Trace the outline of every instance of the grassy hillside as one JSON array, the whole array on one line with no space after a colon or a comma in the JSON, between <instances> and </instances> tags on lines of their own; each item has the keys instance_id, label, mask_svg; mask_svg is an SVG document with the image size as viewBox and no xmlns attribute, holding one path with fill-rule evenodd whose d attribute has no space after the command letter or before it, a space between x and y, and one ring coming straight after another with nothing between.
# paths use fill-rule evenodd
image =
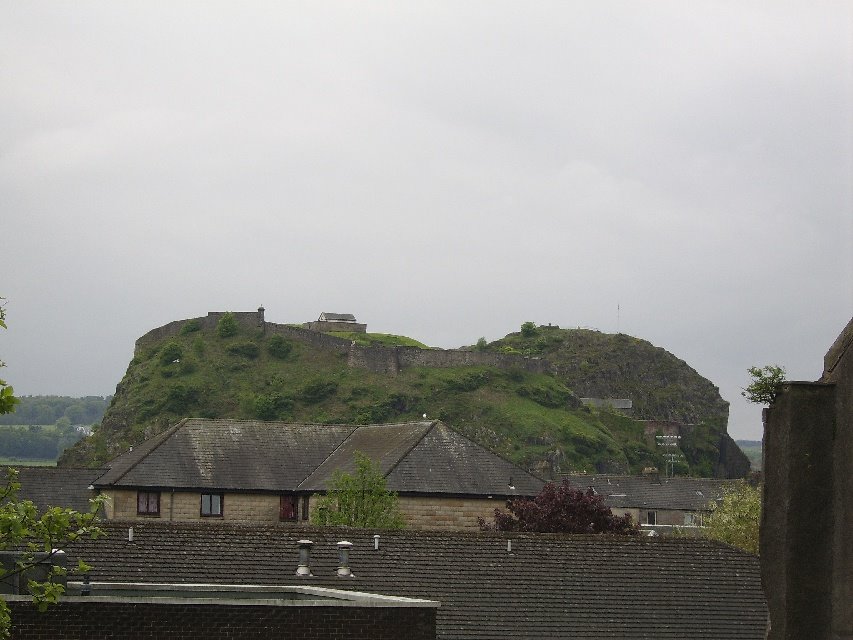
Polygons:
<instances>
[{"instance_id":1,"label":"grassy hillside","mask_svg":"<svg viewBox=\"0 0 853 640\"><path fill-rule=\"evenodd\" d=\"M664 466L659 453L645 440L641 423L621 415L582 407L566 376L533 374L520 369L500 369L492 367L408 368L393 376L348 367L345 356L293 340L241 326L234 336L224 337L188 322L181 334L147 346L131 362L100 427L91 436L63 455L59 464L101 464L122 451L187 416L248 418L325 423L373 423L419 419L423 414L446 421L456 429L518 463L545 475L574 471L636 472L645 466ZM717 458L718 426L701 426L684 446L686 457L679 471L710 475ZM512 335L485 348L522 351L540 347L536 340L546 337L541 353L549 355L571 350L574 331L550 330L544 335L528 337ZM385 345L425 346L409 338L374 334L352 335L352 339ZM691 398L679 406L665 380L657 397L686 416L702 404ZM603 380L607 358L588 347L583 368ZM626 337L626 349L633 353L635 339ZM719 399L719 394L705 403L712 407ZM664 350L658 350L676 363L680 362Z\"/></svg>"}]
</instances>

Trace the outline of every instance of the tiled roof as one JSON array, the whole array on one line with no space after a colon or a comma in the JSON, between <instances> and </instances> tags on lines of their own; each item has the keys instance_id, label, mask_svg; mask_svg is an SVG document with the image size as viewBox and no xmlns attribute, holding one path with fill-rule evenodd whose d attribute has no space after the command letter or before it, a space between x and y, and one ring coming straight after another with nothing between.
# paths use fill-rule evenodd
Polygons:
<instances>
[{"instance_id":1,"label":"tiled roof","mask_svg":"<svg viewBox=\"0 0 853 640\"><path fill-rule=\"evenodd\" d=\"M94 484L99 487L116 486L173 488L209 488L239 490L272 491L292 490L353 432L356 427L349 425L322 425L230 420L187 419L110 463L110 470Z\"/></svg>"},{"instance_id":2,"label":"tiled roof","mask_svg":"<svg viewBox=\"0 0 853 640\"><path fill-rule=\"evenodd\" d=\"M763 640L767 615L757 558L727 546L702 539L478 533L380 532L380 550L374 551L373 530L313 529L296 527L231 525L224 523L112 522L105 523L107 538L83 542L69 549L69 567L80 557L93 566L91 580L194 583L201 582L282 585L299 584L439 600L436 637L449 640L553 638L634 640L646 639ZM312 539L312 578L296 578L297 539ZM336 542L346 539L353 543L349 562L355 578L335 577L338 564ZM128 542L127 526L134 526L133 542ZM507 552L507 538L512 541L512 552Z\"/></svg>"},{"instance_id":3,"label":"tiled roof","mask_svg":"<svg viewBox=\"0 0 853 640\"><path fill-rule=\"evenodd\" d=\"M368 425L359 427L321 464L300 484L300 489L313 490L324 490L336 469L350 474L355 471L355 452L360 452L379 464L381 472L385 475L414 447L433 426L434 422L423 422L377 425Z\"/></svg>"},{"instance_id":4,"label":"tiled roof","mask_svg":"<svg viewBox=\"0 0 853 640\"><path fill-rule=\"evenodd\" d=\"M90 507L89 500L95 497L96 492L89 488L96 479L104 473L105 469L84 469L35 466L30 467L11 466L18 470L18 480L21 486L19 498L32 501L41 512L52 506L65 507L84 512L89 511ZM8 467L1 467L0 476L5 481Z\"/></svg>"},{"instance_id":5,"label":"tiled roof","mask_svg":"<svg viewBox=\"0 0 853 640\"><path fill-rule=\"evenodd\" d=\"M592 475L578 474L565 476L571 484L583 489L591 487L599 494L605 497L606 504L612 508L666 509L679 510L707 510L709 502L721 498L723 489L731 480L683 477L661 478L654 476Z\"/></svg>"},{"instance_id":6,"label":"tiled roof","mask_svg":"<svg viewBox=\"0 0 853 640\"><path fill-rule=\"evenodd\" d=\"M343 314L323 312L320 317L321 321L337 321L352 322L356 322L356 317L352 314Z\"/></svg>"},{"instance_id":7,"label":"tiled roof","mask_svg":"<svg viewBox=\"0 0 853 640\"><path fill-rule=\"evenodd\" d=\"M469 440L442 423L438 422L394 469L387 477L389 489L399 492L452 493L474 495L523 496L535 496L541 491L544 482L508 461Z\"/></svg>"},{"instance_id":8,"label":"tiled roof","mask_svg":"<svg viewBox=\"0 0 853 640\"><path fill-rule=\"evenodd\" d=\"M380 425L315 425L229 420L187 419L114 460L95 486L238 490L247 491L323 491L335 471L353 472L355 468L355 452L359 451L378 462L383 473L387 475L389 489L396 492L463 495L532 496L540 492L543 482L520 468L476 444L439 422L428 421Z\"/></svg>"}]
</instances>

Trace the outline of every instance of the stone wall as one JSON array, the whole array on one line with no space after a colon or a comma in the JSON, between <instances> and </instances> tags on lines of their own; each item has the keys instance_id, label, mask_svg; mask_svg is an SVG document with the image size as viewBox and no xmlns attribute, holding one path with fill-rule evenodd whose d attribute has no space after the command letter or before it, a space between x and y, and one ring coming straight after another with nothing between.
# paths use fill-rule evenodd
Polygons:
<instances>
[{"instance_id":1,"label":"stone wall","mask_svg":"<svg viewBox=\"0 0 853 640\"><path fill-rule=\"evenodd\" d=\"M314 321L302 324L305 329L317 332L340 332L363 333L367 332L367 324L351 322L321 321Z\"/></svg>"},{"instance_id":2,"label":"stone wall","mask_svg":"<svg viewBox=\"0 0 853 640\"><path fill-rule=\"evenodd\" d=\"M144 639L181 640L267 640L271 638L286 640L397 640L402 637L411 640L432 640L436 637L435 608L422 607L334 606L271 606L215 602L184 604L177 600L152 598L121 602L119 598L87 597L67 597L41 614L30 602L18 600L10 602L12 622L11 640L105 640L117 638L128 640Z\"/></svg>"},{"instance_id":3,"label":"stone wall","mask_svg":"<svg viewBox=\"0 0 853 640\"><path fill-rule=\"evenodd\" d=\"M137 515L136 490L121 490L111 489L103 492L108 498L104 513L107 519L138 520L158 519L181 521L210 521L279 522L280 497L275 494L247 493L223 493L223 517L203 517L200 513L200 492L161 491L159 516ZM399 504L408 528L418 530L478 530L477 518L481 517L488 522L493 521L494 508L505 508L506 498L467 498L416 496L400 496ZM289 521L290 524L307 523L301 519L301 500L309 499L309 516L314 514L318 496L300 497L299 521Z\"/></svg>"},{"instance_id":4,"label":"stone wall","mask_svg":"<svg viewBox=\"0 0 853 640\"><path fill-rule=\"evenodd\" d=\"M264 321L264 308L249 312L232 312L240 327L251 329L262 329L265 333L281 335L310 345L317 348L347 355L349 366L378 373L395 374L405 367L430 367L443 368L463 366L492 366L504 369L517 368L536 373L547 373L553 370L552 364L543 359L526 357L522 355L449 349L423 349L416 347L396 347L355 345L349 340L299 326L272 323ZM201 329L214 330L225 312L210 312L204 317L174 321L150 331L137 339L134 353L138 354L144 347L178 334L188 321L197 321ZM328 327L333 324L341 324L343 331L357 331L353 327L367 327L363 325L344 323L305 323L305 325Z\"/></svg>"},{"instance_id":5,"label":"stone wall","mask_svg":"<svg viewBox=\"0 0 853 640\"><path fill-rule=\"evenodd\" d=\"M406 528L418 530L479 530L477 518L482 517L487 523L493 523L495 508L506 508L506 498L460 498L414 497L400 496L399 501L400 507L406 522Z\"/></svg>"},{"instance_id":6,"label":"stone wall","mask_svg":"<svg viewBox=\"0 0 853 640\"><path fill-rule=\"evenodd\" d=\"M775 640L810 638L817 640L853 640L853 545L849 542L853 524L853 323L852 319L825 358L825 371L820 381L812 383L786 383L770 408L765 411L763 462L765 478L760 543L762 577L769 610L771 629L768 638Z\"/></svg>"}]
</instances>

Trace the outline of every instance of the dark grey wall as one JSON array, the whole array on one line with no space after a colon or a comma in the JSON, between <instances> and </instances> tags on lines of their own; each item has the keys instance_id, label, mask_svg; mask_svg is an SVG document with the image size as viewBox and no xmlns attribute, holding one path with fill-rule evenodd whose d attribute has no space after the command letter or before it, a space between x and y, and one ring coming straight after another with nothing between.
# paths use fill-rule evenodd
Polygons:
<instances>
[{"instance_id":1,"label":"dark grey wall","mask_svg":"<svg viewBox=\"0 0 853 640\"><path fill-rule=\"evenodd\" d=\"M852 319L827 355L824 374L820 381L812 383L786 383L771 408L765 411L764 462L765 478L760 547L763 581L771 623L770 639L853 640L853 545L850 541L853 524L853 437L851 421L853 385L853 324Z\"/></svg>"}]
</instances>

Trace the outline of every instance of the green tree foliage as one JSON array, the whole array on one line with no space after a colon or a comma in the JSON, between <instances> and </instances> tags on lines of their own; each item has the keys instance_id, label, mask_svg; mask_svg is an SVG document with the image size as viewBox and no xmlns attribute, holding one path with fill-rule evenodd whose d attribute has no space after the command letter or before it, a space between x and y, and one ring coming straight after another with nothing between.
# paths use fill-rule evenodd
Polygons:
<instances>
[{"instance_id":1,"label":"green tree foliage","mask_svg":"<svg viewBox=\"0 0 853 640\"><path fill-rule=\"evenodd\" d=\"M377 463L360 452L355 452L356 470L354 475L337 471L333 475L327 495L320 498L313 520L317 525L334 525L364 528L401 529L405 525L399 507L397 494L387 490L386 481Z\"/></svg>"},{"instance_id":2,"label":"green tree foliage","mask_svg":"<svg viewBox=\"0 0 853 640\"><path fill-rule=\"evenodd\" d=\"M103 498L92 499L91 511L84 513L65 508L51 507L41 514L30 500L20 500L18 496L20 485L17 480L17 470L9 469L5 487L0 488L0 550L15 550L21 552L14 568L0 570L0 580L6 581L18 573L26 578L27 589L39 611L45 611L50 604L55 604L64 592L64 587L57 581L67 574L67 569L56 564L36 573L33 569L44 567L62 547L78 539L86 537L95 539L104 533L97 525L98 520L97 513L103 503ZM11 626L10 611L5 601L0 598L0 638L8 638ZM87 572L90 568L80 560L76 568L77 572Z\"/></svg>"},{"instance_id":3,"label":"green tree foliage","mask_svg":"<svg viewBox=\"0 0 853 640\"><path fill-rule=\"evenodd\" d=\"M217 324L217 333L222 339L236 335L238 331L237 321L232 312L228 311L223 314Z\"/></svg>"},{"instance_id":4,"label":"green tree foliage","mask_svg":"<svg viewBox=\"0 0 853 640\"><path fill-rule=\"evenodd\" d=\"M14 411L15 406L19 401L14 395L14 391L12 387L5 382L4 380L0 379L0 414L5 414ZM5 298L0 298L0 328L5 329L7 328L5 320L6 315L5 304ZM0 368L6 366L4 362L0 359Z\"/></svg>"},{"instance_id":5,"label":"green tree foliage","mask_svg":"<svg viewBox=\"0 0 853 640\"><path fill-rule=\"evenodd\" d=\"M762 502L761 487L754 487L743 481L733 484L724 490L722 501L710 503L711 514L706 516L704 533L706 537L726 543L754 554L759 553L759 532Z\"/></svg>"},{"instance_id":6,"label":"green tree foliage","mask_svg":"<svg viewBox=\"0 0 853 640\"><path fill-rule=\"evenodd\" d=\"M256 343L247 341L235 344L229 345L227 349L229 353L251 359L257 358L260 352L260 348Z\"/></svg>"},{"instance_id":7,"label":"green tree foliage","mask_svg":"<svg viewBox=\"0 0 853 640\"><path fill-rule=\"evenodd\" d=\"M15 407L14 413L0 415L0 425L51 425L55 424L64 417L68 419L72 425L89 425L100 422L113 396L89 396L77 398L64 396L23 396L18 398L19 402Z\"/></svg>"},{"instance_id":8,"label":"green tree foliage","mask_svg":"<svg viewBox=\"0 0 853 640\"><path fill-rule=\"evenodd\" d=\"M742 394L749 402L766 405L772 404L780 390L781 386L785 381L785 377L786 373L784 368L776 365L768 365L760 368L756 367L749 367L748 372L753 381L742 391Z\"/></svg>"},{"instance_id":9,"label":"green tree foliage","mask_svg":"<svg viewBox=\"0 0 853 640\"><path fill-rule=\"evenodd\" d=\"M291 352L293 347L292 342L279 335L273 335L269 340L267 344L267 350L269 354L278 359L286 359Z\"/></svg>"},{"instance_id":10,"label":"green tree foliage","mask_svg":"<svg viewBox=\"0 0 853 640\"><path fill-rule=\"evenodd\" d=\"M181 359L183 352L181 345L174 341L169 341L161 348L159 356L160 363L165 366Z\"/></svg>"},{"instance_id":11,"label":"green tree foliage","mask_svg":"<svg viewBox=\"0 0 853 640\"><path fill-rule=\"evenodd\" d=\"M520 330L522 336L527 338L535 336L537 332L537 327L535 323L531 321L527 321L522 324Z\"/></svg>"},{"instance_id":12,"label":"green tree foliage","mask_svg":"<svg viewBox=\"0 0 853 640\"><path fill-rule=\"evenodd\" d=\"M485 337L480 337L476 343L475 349L478 351L486 351L488 347L488 343Z\"/></svg>"},{"instance_id":13,"label":"green tree foliage","mask_svg":"<svg viewBox=\"0 0 853 640\"><path fill-rule=\"evenodd\" d=\"M478 519L481 530L488 530L550 533L604 533L633 535L638 532L629 514L619 518L613 514L601 495L596 494L590 489L586 492L569 484L565 478L560 486L550 482L545 485L539 495L533 499L521 498L510 500L507 505L508 513L495 508L494 524L486 523L482 518Z\"/></svg>"},{"instance_id":14,"label":"green tree foliage","mask_svg":"<svg viewBox=\"0 0 853 640\"><path fill-rule=\"evenodd\" d=\"M50 567L44 576L37 579L33 571L36 566L46 564L65 545L84 536L95 538L104 533L97 526L97 513L104 499L94 499L89 513L82 513L69 509L53 507L41 514L30 500L19 500L20 485L17 480L17 471L9 468L5 487L0 488L0 550L13 550L21 552L14 568L0 570L0 580L4 581L16 575L27 578L26 583L34 603L41 612L51 604L56 603L64 591L64 587L56 581L67 573L67 569L58 565ZM0 637L8 639L11 629L10 610L5 600L0 597ZM0 405L0 414L13 410L15 402ZM5 328L5 310L0 305L0 327ZM83 573L90 568L81 561L76 569ZM8 397L12 397L10 387L2 382L2 388L10 390ZM41 553L42 557L36 557L35 553Z\"/></svg>"}]
</instances>

